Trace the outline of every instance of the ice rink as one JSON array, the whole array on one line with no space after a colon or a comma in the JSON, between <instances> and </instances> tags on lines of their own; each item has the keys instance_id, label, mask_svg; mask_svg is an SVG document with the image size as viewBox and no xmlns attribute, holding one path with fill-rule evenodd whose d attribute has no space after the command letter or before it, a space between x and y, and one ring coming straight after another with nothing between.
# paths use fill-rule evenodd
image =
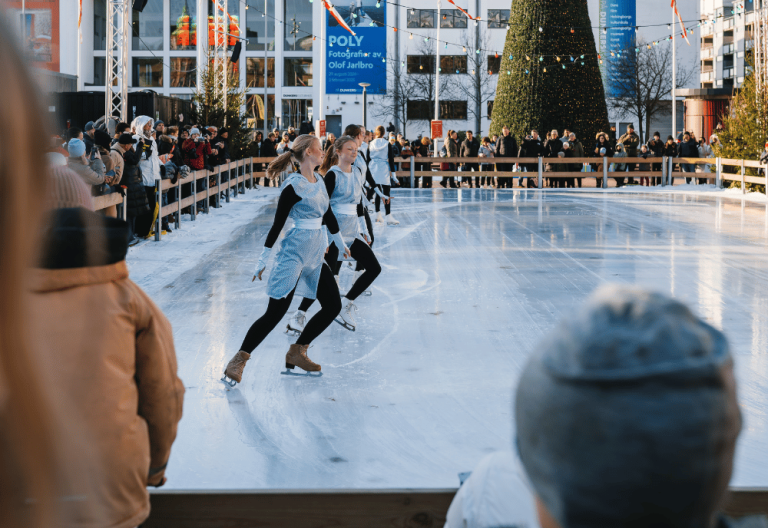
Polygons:
<instances>
[{"instance_id":1,"label":"ice rink","mask_svg":"<svg viewBox=\"0 0 768 528\"><path fill-rule=\"evenodd\" d=\"M309 349L309 356L322 365L322 376L286 374L283 358L292 339L282 332L288 317L256 351L245 369L243 383L231 390L219 380L226 362L239 348L246 331L266 306L265 282L251 283L252 272L273 217L276 201L275 189L251 192L198 224L188 224L159 243L148 242L130 251L131 276L154 298L173 324L180 376L187 388L184 413L168 469L168 487L196 489L277 488L457 488L459 472L470 471L487 452L511 448L514 431L512 407L513 387L531 349L561 318L573 312L599 283L616 282L651 288L679 298L729 337L733 350L744 422L732 485L766 487L768 479L768 206L722 193L653 193L463 190L395 190L393 213L401 223L395 227L377 226L374 249L384 267L370 297L359 298L358 329L353 334L335 323ZM352 275L342 271L342 287Z\"/></svg>"}]
</instances>

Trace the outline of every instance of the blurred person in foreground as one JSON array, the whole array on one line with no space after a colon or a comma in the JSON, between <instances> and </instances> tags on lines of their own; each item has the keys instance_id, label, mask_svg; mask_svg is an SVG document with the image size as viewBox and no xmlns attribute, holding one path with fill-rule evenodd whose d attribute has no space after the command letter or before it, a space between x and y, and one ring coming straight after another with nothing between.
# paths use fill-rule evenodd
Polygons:
<instances>
[{"instance_id":1,"label":"blurred person in foreground","mask_svg":"<svg viewBox=\"0 0 768 528\"><path fill-rule=\"evenodd\" d=\"M449 527L463 526L455 521L465 519L465 526L508 526L525 514L527 504L521 496L509 496L491 503L485 497L498 496L498 490L510 490L522 496L532 489L541 528L661 527L678 528L708 528L734 526L768 527L764 518L733 521L719 515L732 473L734 452L741 425L731 354L724 334L696 317L684 304L663 295L610 284L593 293L585 308L561 323L531 355L518 384L515 401L516 445L525 476L516 469L516 455L496 453L488 456L509 469L489 473L472 483L476 470L460 490L448 513ZM477 512L477 505L466 500L476 495L487 502L483 514L498 513L493 523L480 524L460 512ZM481 470L490 463L484 459L477 467Z\"/></svg>"},{"instance_id":2,"label":"blurred person in foreground","mask_svg":"<svg viewBox=\"0 0 768 528\"><path fill-rule=\"evenodd\" d=\"M171 326L160 310L140 288L129 279L125 258L128 250L129 228L124 221L94 213L90 192L79 176L66 167L53 167L46 205L51 210L43 225L41 257L29 280L31 294L29 324L39 366L50 365L51 374L48 384L53 393L65 398L72 407L69 418L75 422L91 456L83 468L91 478L79 503L74 505L65 525L82 527L105 526L133 528L148 518L150 509L148 486L162 486L166 481L165 470L181 416L184 388L176 373L177 369Z\"/></svg>"},{"instance_id":3,"label":"blurred person in foreground","mask_svg":"<svg viewBox=\"0 0 768 528\"><path fill-rule=\"evenodd\" d=\"M7 77L3 84L3 96L0 100L0 125L14 131L13 140L0 143L0 246L0 333L0 466L0 523L5 528L46 528L59 525L65 503L61 500L70 490L67 480L80 481L78 460L88 452L77 451L67 440L72 436L53 409L55 395L51 393L30 342L28 282L42 220L42 200L47 188L46 156L39 155L41 133L46 133L46 116L38 90L25 66L24 59L16 46L15 31L0 16L0 69Z\"/></svg>"},{"instance_id":4,"label":"blurred person in foreground","mask_svg":"<svg viewBox=\"0 0 768 528\"><path fill-rule=\"evenodd\" d=\"M684 304L660 294L615 285L599 288L579 314L561 323L531 356L518 384L515 406L518 453L535 493L539 518L543 528L616 527L665 527L706 528L728 525L719 516L733 468L734 451L742 422L738 405L732 359L725 335L693 314Z\"/></svg>"}]
</instances>

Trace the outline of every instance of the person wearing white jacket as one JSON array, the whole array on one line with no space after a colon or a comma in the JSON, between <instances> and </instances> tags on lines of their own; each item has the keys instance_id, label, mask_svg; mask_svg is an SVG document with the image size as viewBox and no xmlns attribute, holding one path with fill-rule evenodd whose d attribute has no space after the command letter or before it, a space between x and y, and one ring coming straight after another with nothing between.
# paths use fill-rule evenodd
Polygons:
<instances>
[{"instance_id":1,"label":"person wearing white jacket","mask_svg":"<svg viewBox=\"0 0 768 528\"><path fill-rule=\"evenodd\" d=\"M368 155L369 169L376 184L381 185L384 193L388 199L385 203L385 208L387 223L389 225L396 225L400 223L390 214L391 199L389 201L390 195L391 183L399 184L395 174L394 149L388 140L384 138L385 132L384 127L380 125L375 130L375 138L368 144ZM377 215L377 222L383 222L380 210L380 198L377 194L375 204Z\"/></svg>"},{"instance_id":2,"label":"person wearing white jacket","mask_svg":"<svg viewBox=\"0 0 768 528\"><path fill-rule=\"evenodd\" d=\"M153 137L154 131L154 120L147 116L138 116L131 124L132 135L137 142L134 148L141 149L139 165L142 175L142 180L151 210L146 216L137 218L136 233L140 236L147 236L150 232L153 220L155 199L155 182L161 179L160 163L157 144Z\"/></svg>"}]
</instances>

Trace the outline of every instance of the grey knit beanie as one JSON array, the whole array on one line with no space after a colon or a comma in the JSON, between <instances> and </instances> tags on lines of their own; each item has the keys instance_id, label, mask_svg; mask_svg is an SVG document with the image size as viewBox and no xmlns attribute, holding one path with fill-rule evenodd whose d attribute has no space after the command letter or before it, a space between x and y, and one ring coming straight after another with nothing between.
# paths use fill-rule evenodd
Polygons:
<instances>
[{"instance_id":1,"label":"grey knit beanie","mask_svg":"<svg viewBox=\"0 0 768 528\"><path fill-rule=\"evenodd\" d=\"M90 210L94 209L93 202L88 185L83 180L79 175L67 167L63 166L54 166L49 168L51 179L47 203L49 208L53 209L82 207Z\"/></svg>"},{"instance_id":2,"label":"grey knit beanie","mask_svg":"<svg viewBox=\"0 0 768 528\"><path fill-rule=\"evenodd\" d=\"M601 287L577 314L560 324L532 355L523 372L517 390L515 406L518 452L537 495L562 528L647 527L705 528L711 526L730 479L736 440L741 426L731 358L725 336L693 315L685 305L662 295L616 286Z\"/></svg>"}]
</instances>

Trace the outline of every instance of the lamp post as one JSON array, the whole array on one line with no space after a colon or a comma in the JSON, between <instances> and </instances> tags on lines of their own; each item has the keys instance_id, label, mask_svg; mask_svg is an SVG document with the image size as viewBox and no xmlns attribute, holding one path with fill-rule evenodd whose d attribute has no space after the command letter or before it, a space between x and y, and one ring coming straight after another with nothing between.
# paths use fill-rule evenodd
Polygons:
<instances>
[{"instance_id":1,"label":"lamp post","mask_svg":"<svg viewBox=\"0 0 768 528\"><path fill-rule=\"evenodd\" d=\"M358 83L363 89L362 96L363 94L363 104L362 123L365 130L367 131L367 120L366 122L367 114L367 89L370 85L370 83Z\"/></svg>"}]
</instances>

